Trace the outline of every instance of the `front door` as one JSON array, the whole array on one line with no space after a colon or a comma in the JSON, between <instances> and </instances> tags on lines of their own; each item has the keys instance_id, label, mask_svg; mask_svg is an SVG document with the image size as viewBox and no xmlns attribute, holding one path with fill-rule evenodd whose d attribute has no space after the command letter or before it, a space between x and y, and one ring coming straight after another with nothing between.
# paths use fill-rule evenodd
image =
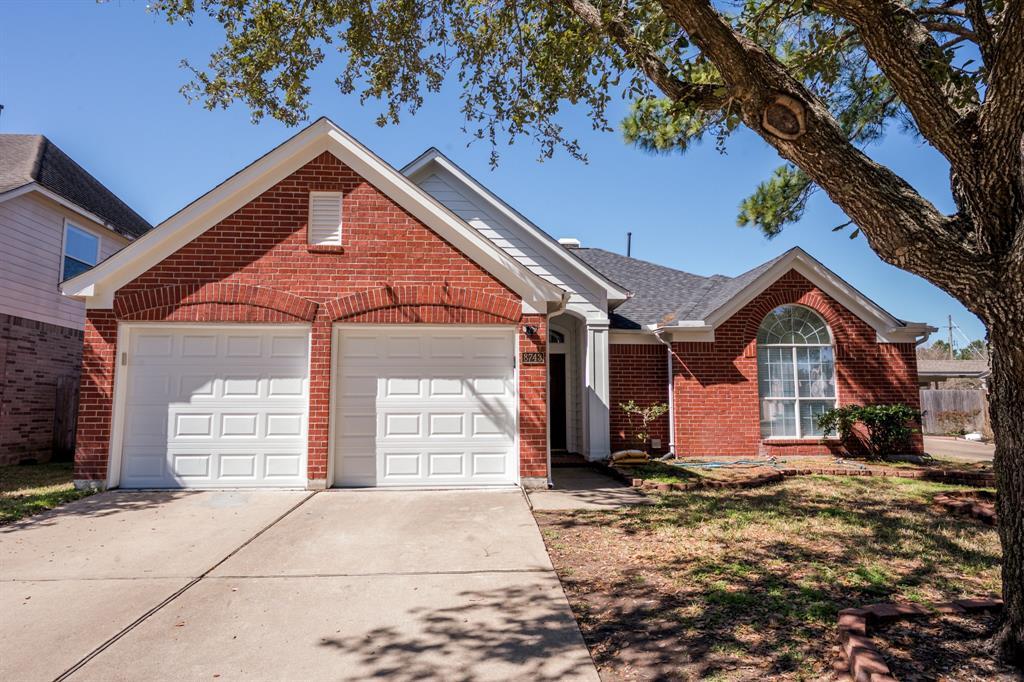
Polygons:
<instances>
[{"instance_id":1,"label":"front door","mask_svg":"<svg viewBox=\"0 0 1024 682\"><path fill-rule=\"evenodd\" d=\"M564 451L567 447L566 420L566 354L549 354L549 401L550 409L549 420L551 447L553 451L560 450Z\"/></svg>"}]
</instances>

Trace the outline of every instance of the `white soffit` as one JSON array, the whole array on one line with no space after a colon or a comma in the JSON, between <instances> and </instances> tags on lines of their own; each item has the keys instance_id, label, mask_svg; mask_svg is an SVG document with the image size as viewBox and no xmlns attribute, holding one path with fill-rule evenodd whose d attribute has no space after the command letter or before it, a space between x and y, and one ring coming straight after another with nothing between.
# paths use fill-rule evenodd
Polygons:
<instances>
[{"instance_id":1,"label":"white soffit","mask_svg":"<svg viewBox=\"0 0 1024 682\"><path fill-rule=\"evenodd\" d=\"M87 308L109 308L118 289L169 256L325 151L329 152L522 297L525 312L547 313L549 303L560 303L566 294L564 290L538 276L478 233L412 182L326 118L321 118L187 206L130 245L88 271L63 283L60 288L65 295L86 298Z\"/></svg>"}]
</instances>

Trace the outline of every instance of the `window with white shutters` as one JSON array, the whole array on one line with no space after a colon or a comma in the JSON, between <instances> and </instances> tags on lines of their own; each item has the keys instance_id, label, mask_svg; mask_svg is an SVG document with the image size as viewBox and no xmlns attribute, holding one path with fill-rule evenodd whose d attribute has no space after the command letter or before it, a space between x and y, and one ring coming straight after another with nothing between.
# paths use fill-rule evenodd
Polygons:
<instances>
[{"instance_id":1,"label":"window with white shutters","mask_svg":"<svg viewBox=\"0 0 1024 682\"><path fill-rule=\"evenodd\" d=\"M309 203L308 240L311 245L324 246L341 246L342 215L342 192L311 192Z\"/></svg>"}]
</instances>

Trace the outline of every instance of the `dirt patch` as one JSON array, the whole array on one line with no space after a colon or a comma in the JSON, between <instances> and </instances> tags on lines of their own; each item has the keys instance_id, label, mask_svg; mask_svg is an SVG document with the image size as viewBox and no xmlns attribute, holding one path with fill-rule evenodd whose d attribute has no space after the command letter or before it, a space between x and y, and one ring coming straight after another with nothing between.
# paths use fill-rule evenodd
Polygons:
<instances>
[{"instance_id":1,"label":"dirt patch","mask_svg":"<svg viewBox=\"0 0 1024 682\"><path fill-rule=\"evenodd\" d=\"M873 638L895 678L904 682L1007 682L1022 680L1021 676L1011 668L998 664L992 656L987 645L998 627L998 615L980 613L968 615L949 614L925 619L897 622L877 629L873 634Z\"/></svg>"},{"instance_id":2,"label":"dirt patch","mask_svg":"<svg viewBox=\"0 0 1024 682\"><path fill-rule=\"evenodd\" d=\"M931 497L952 487L916 480L808 476L788 479L774 486L743 490L706 490L656 495L657 505L629 509L536 514L552 559L604 680L682 679L759 680L830 679L838 647L834 646L837 613L851 604L897 601L932 603L999 591L999 545L995 530L968 519L934 514Z\"/></svg>"}]
</instances>

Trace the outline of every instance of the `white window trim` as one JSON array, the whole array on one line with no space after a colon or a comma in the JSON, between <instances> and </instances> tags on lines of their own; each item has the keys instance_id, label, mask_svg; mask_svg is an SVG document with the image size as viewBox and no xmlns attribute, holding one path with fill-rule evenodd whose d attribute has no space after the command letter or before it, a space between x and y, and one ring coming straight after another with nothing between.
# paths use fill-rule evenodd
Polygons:
<instances>
[{"instance_id":1,"label":"white window trim","mask_svg":"<svg viewBox=\"0 0 1024 682\"><path fill-rule=\"evenodd\" d=\"M839 440L838 434L808 435L803 435L800 414L800 401L822 402L831 400L834 408L839 405L839 391L835 369L836 365L835 338L830 326L821 318L829 337L830 343L826 344L815 343L785 344L756 342L757 349L766 348L791 348L794 385L794 396L787 397L781 396L761 396L760 391L760 359L757 357L759 429L760 429L760 414L762 401L791 401L795 403L795 415L796 435L786 436L760 436L763 441L781 441L802 440L806 441ZM816 397L799 395L797 348L828 348L832 350L833 378L833 396ZM799 304L784 304L778 307L807 307ZM812 312L820 318L821 314L808 307Z\"/></svg>"},{"instance_id":2,"label":"white window trim","mask_svg":"<svg viewBox=\"0 0 1024 682\"><path fill-rule=\"evenodd\" d=\"M96 238L96 247L95 262L91 263L89 267L94 267L99 263L102 250L102 236L66 218L65 217L63 225L61 253L59 268L60 276L59 282L63 282L66 279L64 270L65 266L65 260L69 257L80 262L85 262L67 254L66 249L68 241L68 231L72 228Z\"/></svg>"},{"instance_id":3,"label":"white window trim","mask_svg":"<svg viewBox=\"0 0 1024 682\"><path fill-rule=\"evenodd\" d=\"M310 191L308 201L307 230L307 243L311 246L322 246L337 247L342 245L343 241L344 220L343 213L344 193L339 191ZM337 241L325 242L316 242L313 238L313 230L312 219L314 200L319 197L328 197L337 201L338 209Z\"/></svg>"}]
</instances>

